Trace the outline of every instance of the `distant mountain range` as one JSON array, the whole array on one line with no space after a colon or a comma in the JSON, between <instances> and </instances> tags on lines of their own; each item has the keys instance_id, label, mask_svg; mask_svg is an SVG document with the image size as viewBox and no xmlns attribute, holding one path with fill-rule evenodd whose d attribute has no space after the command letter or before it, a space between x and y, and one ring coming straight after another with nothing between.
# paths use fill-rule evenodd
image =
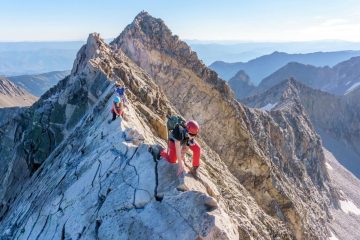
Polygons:
<instances>
[{"instance_id":1,"label":"distant mountain range","mask_svg":"<svg viewBox=\"0 0 360 240\"><path fill-rule=\"evenodd\" d=\"M230 63L219 61L215 62L209 66L210 68L216 71L222 79L228 80L234 76L239 70L244 70L249 76L252 82L257 86L261 81L263 79L290 62L296 62L304 64L310 64L318 67L323 66L333 66L343 61L350 59L351 57L360 56L360 51L339 51L337 52L319 52L304 54L289 54L281 52L275 52L271 54L262 56L247 62L240 62Z\"/></svg>"},{"instance_id":2,"label":"distant mountain range","mask_svg":"<svg viewBox=\"0 0 360 240\"><path fill-rule=\"evenodd\" d=\"M346 61L340 63L331 68L329 67L318 67L296 63L289 63L272 74L263 80L253 94L264 92L264 91L290 77L294 78L298 81L308 86L338 95L342 95L347 94L360 86L360 57L354 57Z\"/></svg>"},{"instance_id":3,"label":"distant mountain range","mask_svg":"<svg viewBox=\"0 0 360 240\"><path fill-rule=\"evenodd\" d=\"M344 96L337 96L308 87L293 79L289 79L281 82L261 94L243 99L242 102L249 106L259 108L265 110L277 110L288 99L295 99L299 101L306 111L322 140L325 147L331 151L336 158L350 171L360 179L360 92L360 88L355 90Z\"/></svg>"},{"instance_id":4,"label":"distant mountain range","mask_svg":"<svg viewBox=\"0 0 360 240\"><path fill-rule=\"evenodd\" d=\"M0 42L0 75L9 76L29 74L37 74L54 71L61 71L71 69L78 50L85 41L70 41L68 42Z\"/></svg>"},{"instance_id":5,"label":"distant mountain range","mask_svg":"<svg viewBox=\"0 0 360 240\"><path fill-rule=\"evenodd\" d=\"M66 76L70 74L70 71L53 71L55 72L51 72L33 75L24 75L8 77L11 81L18 85L22 87L34 95L39 97L49 89L55 85L61 80L65 78Z\"/></svg>"},{"instance_id":6,"label":"distant mountain range","mask_svg":"<svg viewBox=\"0 0 360 240\"><path fill-rule=\"evenodd\" d=\"M208 65L216 61L233 62L246 62L261 56L270 54L275 51L285 52L293 54L294 53L309 53L321 51L322 52L330 52L348 50L360 50L360 42L334 41L333 40L296 42L256 42L222 41L212 41L190 40L185 40L197 54L204 63Z\"/></svg>"},{"instance_id":7,"label":"distant mountain range","mask_svg":"<svg viewBox=\"0 0 360 240\"><path fill-rule=\"evenodd\" d=\"M0 75L7 76L21 75L28 74L38 74L40 73L54 71L54 70L59 71L67 70L72 68L72 64L75 58L76 54L76 50L68 49L39 49L41 50L29 51L12 51L0 52Z\"/></svg>"}]
</instances>

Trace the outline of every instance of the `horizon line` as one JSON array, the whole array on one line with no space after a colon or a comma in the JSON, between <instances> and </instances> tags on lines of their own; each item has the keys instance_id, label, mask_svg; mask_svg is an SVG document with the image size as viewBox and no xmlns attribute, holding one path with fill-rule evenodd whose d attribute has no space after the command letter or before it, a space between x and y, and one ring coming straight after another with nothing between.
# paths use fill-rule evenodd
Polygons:
<instances>
[{"instance_id":1,"label":"horizon line","mask_svg":"<svg viewBox=\"0 0 360 240\"><path fill-rule=\"evenodd\" d=\"M244 40L238 39L240 40L224 39L220 40L208 39L182 39L182 41L188 42L186 41L200 42L198 43L203 42L202 44L211 43L217 43L221 42L226 43L234 43L232 44L241 43L297 43L318 42L339 42L356 43L360 43L360 41L351 40L337 39L328 39L306 40L286 40L288 41L280 40ZM0 43L53 43L74 42L86 42L88 38L83 38L85 39L78 39L56 40L3 40L5 41L0 40ZM116 38L117 37L107 37L102 39L106 40L112 40Z\"/></svg>"}]
</instances>

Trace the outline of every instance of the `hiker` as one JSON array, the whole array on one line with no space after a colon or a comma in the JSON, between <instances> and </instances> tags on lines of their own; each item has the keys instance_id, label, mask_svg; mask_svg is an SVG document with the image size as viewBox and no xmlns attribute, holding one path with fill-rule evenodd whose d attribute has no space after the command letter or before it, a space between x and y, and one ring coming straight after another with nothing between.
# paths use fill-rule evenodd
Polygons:
<instances>
[{"instance_id":1,"label":"hiker","mask_svg":"<svg viewBox=\"0 0 360 240\"><path fill-rule=\"evenodd\" d=\"M114 97L111 111L112 113L112 118L113 119L109 120L109 124L110 123L115 120L116 120L117 117L124 117L124 104L122 99L118 96Z\"/></svg>"},{"instance_id":2,"label":"hiker","mask_svg":"<svg viewBox=\"0 0 360 240\"><path fill-rule=\"evenodd\" d=\"M199 145L195 140L195 138L199 132L199 125L195 120L191 120L183 124L177 124L174 128L169 135L168 152L164 148L160 152L160 156L167 160L168 162L172 163L176 163L176 160L178 160L178 167L177 176L181 175L184 170L184 155L189 148L193 153L193 157L192 166L190 173L195 177L197 177L197 170L199 166L200 162L200 155L201 149Z\"/></svg>"},{"instance_id":3,"label":"hiker","mask_svg":"<svg viewBox=\"0 0 360 240\"><path fill-rule=\"evenodd\" d=\"M121 82L117 81L115 83L115 91L117 94L122 100L125 105L126 102L126 97L125 92L126 88L125 87Z\"/></svg>"}]
</instances>

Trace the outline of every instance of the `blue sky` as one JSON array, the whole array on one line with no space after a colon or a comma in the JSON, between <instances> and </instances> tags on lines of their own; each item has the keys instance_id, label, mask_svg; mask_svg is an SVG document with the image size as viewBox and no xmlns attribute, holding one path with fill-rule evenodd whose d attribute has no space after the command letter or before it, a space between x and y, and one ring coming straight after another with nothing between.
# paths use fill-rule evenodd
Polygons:
<instances>
[{"instance_id":1,"label":"blue sky","mask_svg":"<svg viewBox=\"0 0 360 240\"><path fill-rule=\"evenodd\" d=\"M360 41L360 5L358 0L301 0L254 0L250 1L236 0L225 0L221 1L207 0L131 0L126 1L118 0L63 0L59 1L31 0L0 0L0 41L20 41L85 40L90 32L98 32L105 38L116 37L133 19L142 9L148 11L152 16L162 18L172 31L183 39L214 40L267 41L301 41L331 39L354 41Z\"/></svg>"}]
</instances>

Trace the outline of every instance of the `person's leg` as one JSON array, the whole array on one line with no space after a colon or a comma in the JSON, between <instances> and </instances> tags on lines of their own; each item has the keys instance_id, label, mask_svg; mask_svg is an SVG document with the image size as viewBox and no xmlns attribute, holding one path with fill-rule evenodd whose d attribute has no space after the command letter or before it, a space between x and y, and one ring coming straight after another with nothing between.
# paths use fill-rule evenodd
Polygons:
<instances>
[{"instance_id":1,"label":"person's leg","mask_svg":"<svg viewBox=\"0 0 360 240\"><path fill-rule=\"evenodd\" d=\"M124 117L124 111L120 110L119 114L123 119Z\"/></svg>"},{"instance_id":2,"label":"person's leg","mask_svg":"<svg viewBox=\"0 0 360 240\"><path fill-rule=\"evenodd\" d=\"M115 111L112 111L112 121L116 120L117 115L116 115Z\"/></svg>"},{"instance_id":3,"label":"person's leg","mask_svg":"<svg viewBox=\"0 0 360 240\"><path fill-rule=\"evenodd\" d=\"M198 167L200 164L200 159L201 149L199 144L195 142L193 145L189 146L190 149L193 153L193 163L192 161L193 167Z\"/></svg>"},{"instance_id":4,"label":"person's leg","mask_svg":"<svg viewBox=\"0 0 360 240\"><path fill-rule=\"evenodd\" d=\"M175 143L173 141L169 141L168 148L168 153L165 149L161 151L160 156L164 158L166 160L171 163L176 163L177 158L176 154Z\"/></svg>"}]
</instances>

